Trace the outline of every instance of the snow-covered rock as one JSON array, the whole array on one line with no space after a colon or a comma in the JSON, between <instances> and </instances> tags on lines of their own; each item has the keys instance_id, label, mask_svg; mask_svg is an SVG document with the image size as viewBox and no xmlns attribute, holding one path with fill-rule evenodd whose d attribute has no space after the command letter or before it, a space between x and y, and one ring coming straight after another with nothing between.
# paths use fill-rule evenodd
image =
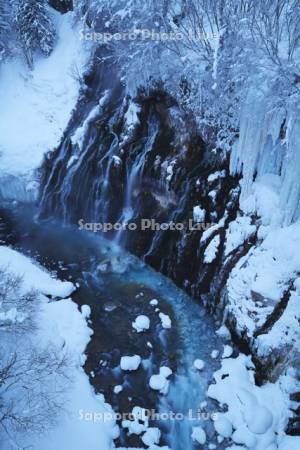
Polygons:
<instances>
[{"instance_id":1,"label":"snow-covered rock","mask_svg":"<svg viewBox=\"0 0 300 450\"><path fill-rule=\"evenodd\" d=\"M123 420L122 423L122 427L128 429L128 433L129 435L133 434L140 435L147 430L147 429L149 425L149 419L147 414L147 410L138 406L135 406L132 410L132 411L131 415L133 420Z\"/></svg>"},{"instance_id":2,"label":"snow-covered rock","mask_svg":"<svg viewBox=\"0 0 300 450\"><path fill-rule=\"evenodd\" d=\"M113 391L115 394L119 394L121 391L122 393L123 387L122 385L116 385L113 390Z\"/></svg>"},{"instance_id":3,"label":"snow-covered rock","mask_svg":"<svg viewBox=\"0 0 300 450\"><path fill-rule=\"evenodd\" d=\"M217 331L216 329L216 334L223 339L227 340L231 339L231 335L230 332L227 327L223 324Z\"/></svg>"},{"instance_id":4,"label":"snow-covered rock","mask_svg":"<svg viewBox=\"0 0 300 450\"><path fill-rule=\"evenodd\" d=\"M84 318L88 319L89 318L90 318L91 313L91 309L89 305L82 305L81 308L81 312Z\"/></svg>"},{"instance_id":5,"label":"snow-covered rock","mask_svg":"<svg viewBox=\"0 0 300 450\"><path fill-rule=\"evenodd\" d=\"M168 392L169 382L164 376L160 374L156 374L151 376L149 381L149 385L151 389L159 391L160 393L165 394Z\"/></svg>"},{"instance_id":6,"label":"snow-covered rock","mask_svg":"<svg viewBox=\"0 0 300 450\"><path fill-rule=\"evenodd\" d=\"M211 264L215 259L217 255L219 246L220 244L220 236L218 235L216 235L211 241L207 247L204 254L204 262L207 264Z\"/></svg>"},{"instance_id":7,"label":"snow-covered rock","mask_svg":"<svg viewBox=\"0 0 300 450\"><path fill-rule=\"evenodd\" d=\"M205 363L204 361L200 359L196 359L193 364L196 369L200 371L202 371L204 369Z\"/></svg>"},{"instance_id":8,"label":"snow-covered rock","mask_svg":"<svg viewBox=\"0 0 300 450\"><path fill-rule=\"evenodd\" d=\"M141 363L141 357L138 355L134 355L132 356L125 356L121 357L120 364L121 369L125 371L134 371L138 369Z\"/></svg>"},{"instance_id":9,"label":"snow-covered rock","mask_svg":"<svg viewBox=\"0 0 300 450\"><path fill-rule=\"evenodd\" d=\"M150 321L148 317L144 315L139 315L132 324L132 327L139 333L148 330L150 327Z\"/></svg>"},{"instance_id":10,"label":"snow-covered rock","mask_svg":"<svg viewBox=\"0 0 300 450\"><path fill-rule=\"evenodd\" d=\"M214 375L215 384L210 384L207 395L217 401L228 409L226 413L218 413L214 425L217 432L222 439L231 437L236 444L245 445L252 450L264 450L270 446L280 447L280 442L285 440L284 431L290 414L288 407L290 403L289 394L294 387L293 371L289 374L283 376L275 383L267 383L262 386L255 385L254 366L250 357L241 354L236 358L227 358L222 360L222 367Z\"/></svg>"},{"instance_id":11,"label":"snow-covered rock","mask_svg":"<svg viewBox=\"0 0 300 450\"><path fill-rule=\"evenodd\" d=\"M200 223L204 222L205 218L206 211L199 205L198 205L193 208L193 218L194 222L199 223Z\"/></svg>"},{"instance_id":12,"label":"snow-covered rock","mask_svg":"<svg viewBox=\"0 0 300 450\"><path fill-rule=\"evenodd\" d=\"M161 312L159 313L159 317L161 321L162 327L166 329L170 329L172 325L172 323L170 317L168 315Z\"/></svg>"},{"instance_id":13,"label":"snow-covered rock","mask_svg":"<svg viewBox=\"0 0 300 450\"><path fill-rule=\"evenodd\" d=\"M214 349L211 353L211 358L215 359L218 358L219 354L219 351L216 349Z\"/></svg>"},{"instance_id":14,"label":"snow-covered rock","mask_svg":"<svg viewBox=\"0 0 300 450\"><path fill-rule=\"evenodd\" d=\"M229 345L224 345L222 356L222 358L226 358L231 357L233 352L233 348Z\"/></svg>"},{"instance_id":15,"label":"snow-covered rock","mask_svg":"<svg viewBox=\"0 0 300 450\"><path fill-rule=\"evenodd\" d=\"M201 445L204 445L206 442L206 434L202 427L200 426L196 426L198 427L193 427L192 435L191 436L193 441L195 441Z\"/></svg>"},{"instance_id":16,"label":"snow-covered rock","mask_svg":"<svg viewBox=\"0 0 300 450\"><path fill-rule=\"evenodd\" d=\"M167 394L169 387L169 381L167 378L172 374L172 370L168 367L162 366L159 373L151 376L149 381L149 385L151 389L159 391L162 394Z\"/></svg>"},{"instance_id":17,"label":"snow-covered rock","mask_svg":"<svg viewBox=\"0 0 300 450\"><path fill-rule=\"evenodd\" d=\"M217 433L221 436L225 438L229 438L232 434L233 429L232 427L232 423L225 417L227 416L221 415L219 413L219 417L214 421L214 426Z\"/></svg>"},{"instance_id":18,"label":"snow-covered rock","mask_svg":"<svg viewBox=\"0 0 300 450\"><path fill-rule=\"evenodd\" d=\"M153 300L149 300L151 301L149 302L151 306L157 306L158 304L158 300L156 299L151 299Z\"/></svg>"},{"instance_id":19,"label":"snow-covered rock","mask_svg":"<svg viewBox=\"0 0 300 450\"><path fill-rule=\"evenodd\" d=\"M154 445L155 444L159 444L161 433L159 429L154 427L149 427L146 431L142 437L142 440L144 444L150 447Z\"/></svg>"}]
</instances>

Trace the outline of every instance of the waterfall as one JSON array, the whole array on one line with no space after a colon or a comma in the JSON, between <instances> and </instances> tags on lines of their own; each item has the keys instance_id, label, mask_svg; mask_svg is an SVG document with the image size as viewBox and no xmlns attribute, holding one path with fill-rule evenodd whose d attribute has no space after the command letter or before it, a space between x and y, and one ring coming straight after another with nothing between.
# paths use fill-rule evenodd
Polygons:
<instances>
[{"instance_id":1,"label":"waterfall","mask_svg":"<svg viewBox=\"0 0 300 450\"><path fill-rule=\"evenodd\" d=\"M137 191L142 189L143 185L143 178L145 166L148 155L153 149L159 130L159 122L153 118L149 122L148 135L142 148L142 151L135 157L133 161L129 161L126 167L126 182L125 197L122 204L123 204L121 216L118 222L122 224L127 223L134 217L135 206L134 202L137 195ZM122 240L123 231L122 229L117 232L115 239L116 243L120 244Z\"/></svg>"}]
</instances>

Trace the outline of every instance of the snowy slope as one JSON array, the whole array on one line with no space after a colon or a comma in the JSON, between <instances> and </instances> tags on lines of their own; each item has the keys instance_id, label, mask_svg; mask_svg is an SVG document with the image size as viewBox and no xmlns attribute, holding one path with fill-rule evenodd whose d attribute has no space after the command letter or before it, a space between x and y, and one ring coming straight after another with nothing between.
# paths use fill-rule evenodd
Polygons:
<instances>
[{"instance_id":1,"label":"snowy slope","mask_svg":"<svg viewBox=\"0 0 300 450\"><path fill-rule=\"evenodd\" d=\"M58 352L63 350L67 352L70 358L71 379L66 382L65 391L65 398L66 410L61 413L57 426L48 430L47 434L37 436L30 433L18 436L23 446L37 450L56 450L60 448L78 450L85 448L92 450L108 450L113 447L112 440L119 432L113 420L106 419L106 422L81 420L80 411L100 413L112 413L111 407L104 402L102 395L95 395L86 375L81 367L85 359L83 354L92 332L86 324L86 310L79 311L77 305L69 298L64 298L72 293L74 286L69 282L62 282L51 277L49 273L25 256L7 247L0 247L0 266L14 274L22 276L24 290L34 288L40 293L39 318L39 328L34 338L37 342L40 349L54 346ZM0 443L0 448L9 450L16 447L7 441L7 437L1 432ZM62 300L51 302L44 294L62 298Z\"/></svg>"},{"instance_id":2,"label":"snowy slope","mask_svg":"<svg viewBox=\"0 0 300 450\"><path fill-rule=\"evenodd\" d=\"M32 198L31 191L35 191L35 186L31 183L26 189L21 182L20 178L27 182L34 179L33 171L41 164L44 153L54 148L60 140L78 96L79 85L78 74L80 74L87 59L88 49L83 47L78 29L74 26L72 13L61 16L57 13L56 18L58 33L57 45L49 58L40 58L35 64L34 69L31 73L21 60L10 60L0 67L0 96L1 100L0 111L0 191L4 196L13 197Z\"/></svg>"},{"instance_id":3,"label":"snowy slope","mask_svg":"<svg viewBox=\"0 0 300 450\"><path fill-rule=\"evenodd\" d=\"M232 270L227 282L226 309L234 323L235 330L249 342L253 350L260 358L276 360L279 356L283 365L288 365L290 360L299 370L299 345L300 339L299 326L300 314L299 310L300 294L299 284L300 264L300 221L287 226L280 226L282 214L282 210L280 206L279 177L265 174L257 179L249 190L249 195L242 200L241 206L245 215L242 222L240 216L231 224L227 231L227 244L236 241L240 244L242 235L244 240L256 226L258 239L257 243L243 256ZM255 225L249 226L249 217L258 218Z\"/></svg>"}]
</instances>

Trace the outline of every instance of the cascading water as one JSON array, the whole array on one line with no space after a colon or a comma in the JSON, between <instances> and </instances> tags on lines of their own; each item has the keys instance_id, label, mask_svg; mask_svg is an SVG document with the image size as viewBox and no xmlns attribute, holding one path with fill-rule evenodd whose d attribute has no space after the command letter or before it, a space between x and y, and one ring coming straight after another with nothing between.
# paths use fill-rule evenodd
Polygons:
<instances>
[{"instance_id":1,"label":"cascading water","mask_svg":"<svg viewBox=\"0 0 300 450\"><path fill-rule=\"evenodd\" d=\"M142 148L141 153L136 156L132 162L127 164L126 171L126 184L125 197L123 203L122 214L118 222L122 224L129 222L134 216L134 201L137 195L137 191L142 189L143 177L148 154L152 151L159 131L159 122L153 117L149 122L148 135ZM120 244L122 239L122 228L116 235L115 239L116 243Z\"/></svg>"}]
</instances>

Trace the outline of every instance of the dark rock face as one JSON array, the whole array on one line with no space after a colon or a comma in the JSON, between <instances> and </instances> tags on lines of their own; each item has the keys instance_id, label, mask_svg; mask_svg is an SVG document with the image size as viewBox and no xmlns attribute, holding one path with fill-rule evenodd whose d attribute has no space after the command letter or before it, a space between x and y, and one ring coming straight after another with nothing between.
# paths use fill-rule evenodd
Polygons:
<instances>
[{"instance_id":1,"label":"dark rock face","mask_svg":"<svg viewBox=\"0 0 300 450\"><path fill-rule=\"evenodd\" d=\"M158 87L146 93L141 91L135 99L125 98L122 86L117 80L114 65L92 67L85 77L85 85L76 110L59 148L46 157L42 170L42 187L40 201L41 218L54 216L68 223L77 223L81 218L84 222L109 223L121 223L125 221L136 224L136 231L126 229L109 233L107 235L172 279L198 300L202 300L211 311L215 311L221 297L221 291L226 281L229 263L224 265L223 250L226 226L236 215L239 194L238 179L229 175L227 156L208 147L197 132L193 117L182 111L174 99ZM204 263L204 251L215 236L220 236L220 244L213 264ZM193 221L193 209L197 205L203 212L200 225ZM141 230L142 219L154 221L154 229ZM172 229L160 229L163 223L174 224ZM218 171L217 175L208 182L208 176ZM203 233L211 234L201 241ZM238 252L232 258L237 259Z\"/></svg>"},{"instance_id":2,"label":"dark rock face","mask_svg":"<svg viewBox=\"0 0 300 450\"><path fill-rule=\"evenodd\" d=\"M48 0L49 5L53 8L62 13L65 13L73 10L73 0Z\"/></svg>"}]
</instances>

